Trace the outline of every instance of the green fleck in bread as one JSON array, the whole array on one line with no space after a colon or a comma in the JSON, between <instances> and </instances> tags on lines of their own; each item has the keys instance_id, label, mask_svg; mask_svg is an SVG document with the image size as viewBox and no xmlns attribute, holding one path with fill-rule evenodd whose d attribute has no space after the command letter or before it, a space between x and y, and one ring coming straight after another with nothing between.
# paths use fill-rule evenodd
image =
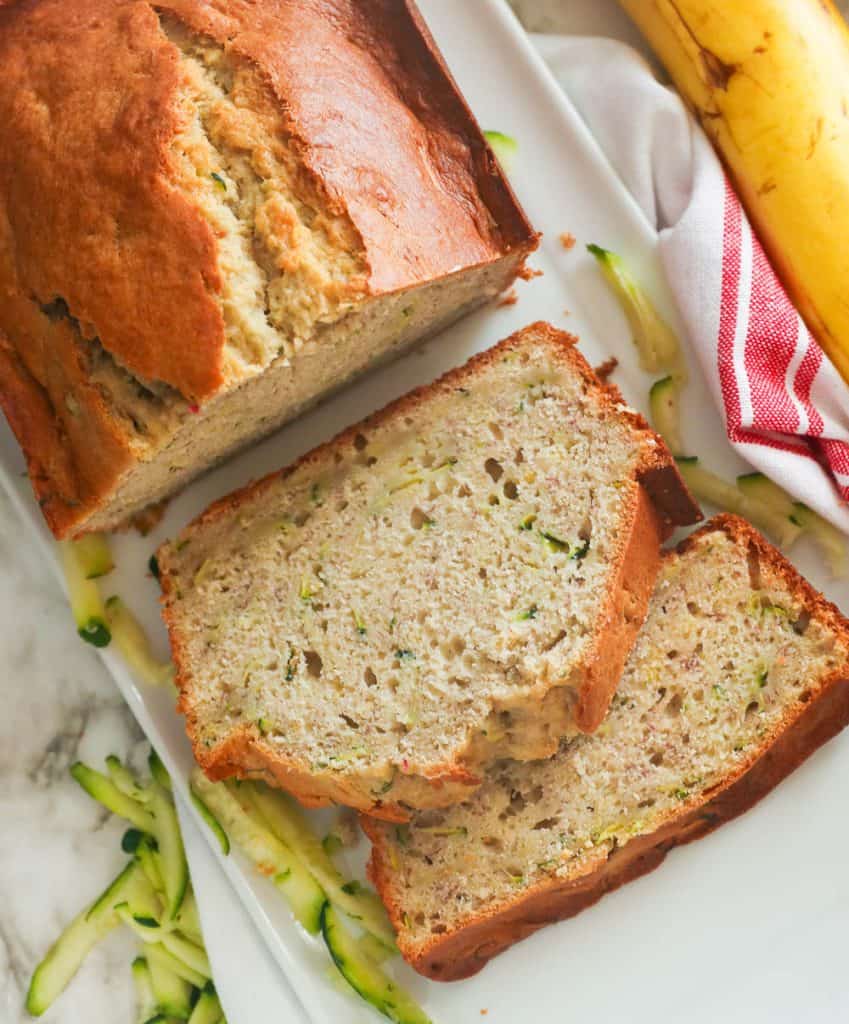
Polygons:
<instances>
[{"instance_id":1,"label":"green fleck in bread","mask_svg":"<svg viewBox=\"0 0 849 1024\"><path fill-rule=\"evenodd\" d=\"M724 515L712 521L667 557L646 619L605 722L594 735L573 737L551 760L531 764L501 763L481 788L463 804L446 811L421 813L407 826L363 821L374 844L369 871L388 907L404 957L421 973L445 981L473 975L492 957L546 923L576 914L611 890L657 866L670 848L698 837L748 808L849 720L849 623L802 579L774 548L742 520Z\"/></svg>"},{"instance_id":2,"label":"green fleck in bread","mask_svg":"<svg viewBox=\"0 0 849 1024\"><path fill-rule=\"evenodd\" d=\"M698 517L661 440L588 367L569 336L537 323L432 384L410 394L285 470L217 503L159 553L164 605L188 728L198 761L212 778L257 775L288 789L309 805L335 800L388 818L406 818L408 807L437 807L456 802L478 784L484 767L496 757L535 758L554 753L563 734L598 728L646 609L659 564L659 545L673 524Z\"/></svg>"}]
</instances>

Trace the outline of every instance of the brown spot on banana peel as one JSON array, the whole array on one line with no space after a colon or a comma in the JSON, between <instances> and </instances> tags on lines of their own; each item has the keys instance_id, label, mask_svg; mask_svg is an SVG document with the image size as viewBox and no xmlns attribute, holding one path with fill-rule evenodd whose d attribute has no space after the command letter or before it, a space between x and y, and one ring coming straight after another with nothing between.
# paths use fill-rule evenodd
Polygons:
<instances>
[{"instance_id":1,"label":"brown spot on banana peel","mask_svg":"<svg viewBox=\"0 0 849 1024\"><path fill-rule=\"evenodd\" d=\"M811 159L814 154L822 133L824 121L823 117L818 117L814 128L811 134L808 150L806 154L806 159Z\"/></svg>"},{"instance_id":2,"label":"brown spot on banana peel","mask_svg":"<svg viewBox=\"0 0 849 1024\"><path fill-rule=\"evenodd\" d=\"M739 69L737 65L725 63L714 53L700 46L700 55L705 71L707 79L712 87L719 90L726 91L730 80Z\"/></svg>"},{"instance_id":3,"label":"brown spot on banana peel","mask_svg":"<svg viewBox=\"0 0 849 1024\"><path fill-rule=\"evenodd\" d=\"M698 48L706 79L710 86L715 89L726 91L730 80L739 69L737 65L724 62L719 56L704 46L697 37L676 3L672 2L671 6L675 12L682 26Z\"/></svg>"},{"instance_id":4,"label":"brown spot on banana peel","mask_svg":"<svg viewBox=\"0 0 849 1024\"><path fill-rule=\"evenodd\" d=\"M754 54L763 54L769 51L769 43L773 36L772 31L765 30L762 35L763 42L753 49Z\"/></svg>"}]
</instances>

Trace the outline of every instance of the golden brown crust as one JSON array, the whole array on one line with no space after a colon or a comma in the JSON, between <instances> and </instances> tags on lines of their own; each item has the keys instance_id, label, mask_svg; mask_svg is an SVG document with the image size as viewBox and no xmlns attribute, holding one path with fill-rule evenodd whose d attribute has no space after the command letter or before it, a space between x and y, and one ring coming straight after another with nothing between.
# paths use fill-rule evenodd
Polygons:
<instances>
[{"instance_id":1,"label":"golden brown crust","mask_svg":"<svg viewBox=\"0 0 849 1024\"><path fill-rule=\"evenodd\" d=\"M363 802L362 785L343 776L327 772L318 775L293 759L281 755L265 742L257 728L242 726L234 731L222 742L210 750L195 741L195 731L190 724L191 716L187 713L187 731L192 739L196 760L209 779L217 781L229 778L260 779L291 794L305 807L313 808L337 804L359 807ZM435 786L450 788L454 783L455 801L460 801L480 780L471 776L460 767L432 781ZM376 800L369 809L370 816L384 821L405 822L410 818L409 809L396 801Z\"/></svg>"},{"instance_id":2,"label":"golden brown crust","mask_svg":"<svg viewBox=\"0 0 849 1024\"><path fill-rule=\"evenodd\" d=\"M684 482L660 435L653 430L647 420L637 411L627 405L616 384L589 366L581 357L583 364L581 370L586 380L601 384L607 392L612 405L636 429L646 433L647 441L638 475L639 482L648 494L662 521L663 527L662 539L666 540L676 526L694 524L703 518L700 508Z\"/></svg>"},{"instance_id":3,"label":"golden brown crust","mask_svg":"<svg viewBox=\"0 0 849 1024\"><path fill-rule=\"evenodd\" d=\"M437 392L449 391L504 357L530 343L551 346L556 358L582 377L602 408L619 417L623 415L645 436L644 455L633 483L631 508L620 542L620 572L605 597L605 609L592 651L587 660L587 676L579 695L577 722L580 728L591 732L601 723L636 635L645 617L660 560L659 547L674 525L690 523L701 517L678 475L671 454L641 416L625 406L617 390L600 382L576 347L577 338L539 321L519 331L431 383L415 389L301 457L298 461L214 502L172 541L158 551L163 593L163 615L168 629L181 697L180 705L198 762L212 777L221 778L249 769L258 770L312 806L319 792L325 799L349 804L373 815L398 820L409 819L409 808L375 799L372 791L377 779L361 778L359 782L330 772L320 775L279 755L252 730L241 730L211 749L204 748L197 733L197 714L192 697L192 671L184 652L179 619L173 612L176 591L170 554L172 544L187 540L194 532L227 518L299 469L321 465L330 453L354 446L357 437L420 406ZM428 785L431 806L447 806L462 799L481 782L472 765L464 764L461 751L453 762L441 765L429 776L409 775L393 787L393 798L415 807L418 794L411 790L415 779ZM664 491L642 486L645 475L653 473L667 480ZM551 690L562 684L552 680L546 689ZM652 502L660 494L660 506Z\"/></svg>"},{"instance_id":4,"label":"golden brown crust","mask_svg":"<svg viewBox=\"0 0 849 1024\"><path fill-rule=\"evenodd\" d=\"M206 402L226 388L225 330L220 306L221 278L217 239L192 196L175 185L170 147L179 127L179 52L162 31L157 11L171 11L188 25L218 41L229 53L254 65L276 95L304 168L330 209L350 217L364 244L371 296L400 290L514 253L521 259L536 246L536 238L412 4L347 0L234 0L226 5L208 0L73 0L23 0L0 6L0 326L8 357L0 360L0 401L33 469L34 487L57 537L84 527L89 515L107 505L123 476L137 461L130 435L117 423L105 425L104 402L83 379L74 395L81 441L77 443L64 411L65 384L46 309L60 298L84 344L95 343L140 380L164 383L190 403ZM110 436L108 456L98 470L101 431Z\"/></svg>"},{"instance_id":5,"label":"golden brown crust","mask_svg":"<svg viewBox=\"0 0 849 1024\"><path fill-rule=\"evenodd\" d=\"M20 355L0 328L0 405L16 437L27 441L23 445L29 476L35 495L49 526L59 537L66 532L66 524L79 513L81 489L100 487L105 481L117 481L132 462L132 455L97 389L88 380L68 324L58 322L45 329L46 343L50 345L53 358L42 383L29 369L36 346ZM20 320L20 334L24 335L29 325L23 314Z\"/></svg>"},{"instance_id":6,"label":"golden brown crust","mask_svg":"<svg viewBox=\"0 0 849 1024\"><path fill-rule=\"evenodd\" d=\"M0 200L7 231L3 231L2 284L20 294L20 301L46 305L61 297L88 337L95 336L123 365L142 378L163 381L195 402L214 393L222 384L223 321L215 297L219 287L215 240L208 224L168 180L168 145L178 126L175 99L179 79L177 53L162 33L153 7L146 2L90 0L30 0L0 11ZM0 325L17 345L16 323L4 317ZM174 343L188 337L192 345Z\"/></svg>"},{"instance_id":7,"label":"golden brown crust","mask_svg":"<svg viewBox=\"0 0 849 1024\"><path fill-rule=\"evenodd\" d=\"M477 973L491 958L548 923L568 918L600 900L605 894L659 866L670 849L702 836L751 807L823 744L849 724L849 660L842 668L812 684L756 748L710 791L695 796L671 813L656 831L635 838L610 853L599 847L594 858L583 866L579 877L545 879L512 901L468 920L463 926L418 946L404 946L401 909L393 898L392 869L381 844L382 832L365 817L360 820L373 845L368 871L401 937L398 948L417 971L436 980L458 980ZM677 551L684 552L704 535L721 529L736 541L752 546L760 555L763 570L781 580L814 618L828 626L849 648L849 622L819 593L748 523L730 514L717 516L681 543Z\"/></svg>"},{"instance_id":8,"label":"golden brown crust","mask_svg":"<svg viewBox=\"0 0 849 1024\"><path fill-rule=\"evenodd\" d=\"M645 619L661 561L660 546L670 533L669 525L660 515L646 490L637 484L634 488L634 508L630 518L630 529L620 539L622 552L617 573L608 592L589 659L590 665L580 691L575 712L575 721L580 731L592 733L601 725L619 681L627 658Z\"/></svg>"},{"instance_id":9,"label":"golden brown crust","mask_svg":"<svg viewBox=\"0 0 849 1024\"><path fill-rule=\"evenodd\" d=\"M257 67L270 84L284 111L286 129L298 143L305 169L324 190L331 204L351 217L363 241L371 269L371 294L380 294L446 274L457 266L483 263L518 246L525 247L533 234L414 4L408 0L272 0L233 0L225 6L205 0L165 0L156 6L171 11L196 32L208 36Z\"/></svg>"}]
</instances>

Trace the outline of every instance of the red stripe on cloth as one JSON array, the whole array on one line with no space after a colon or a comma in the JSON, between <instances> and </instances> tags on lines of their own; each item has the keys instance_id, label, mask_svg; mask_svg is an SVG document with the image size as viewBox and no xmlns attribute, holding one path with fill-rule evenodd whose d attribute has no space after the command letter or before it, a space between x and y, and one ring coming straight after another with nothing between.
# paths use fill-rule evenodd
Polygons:
<instances>
[{"instance_id":1,"label":"red stripe on cloth","mask_svg":"<svg viewBox=\"0 0 849 1024\"><path fill-rule=\"evenodd\" d=\"M808 333L806 351L797 371L794 383L794 392L808 415L808 434L817 437L821 435L824 429L824 419L811 401L810 395L813 382L823 361L823 353L819 346Z\"/></svg>"},{"instance_id":2,"label":"red stripe on cloth","mask_svg":"<svg viewBox=\"0 0 849 1024\"><path fill-rule=\"evenodd\" d=\"M805 457L815 459L815 455L801 437L796 444L786 439L756 433L743 429L737 429L728 432L729 440L733 443L741 443L752 444L770 448Z\"/></svg>"},{"instance_id":3,"label":"red stripe on cloth","mask_svg":"<svg viewBox=\"0 0 849 1024\"><path fill-rule=\"evenodd\" d=\"M792 434L797 433L800 427L799 412L788 391L786 377L788 368L794 356L799 329L799 318L773 271L757 238L752 233L752 269L749 314L743 361L751 400L753 429Z\"/></svg>"},{"instance_id":4,"label":"red stripe on cloth","mask_svg":"<svg viewBox=\"0 0 849 1024\"><path fill-rule=\"evenodd\" d=\"M793 473L793 456L813 461L831 476L842 499L849 502L849 443L822 437L827 425L812 401L813 387L824 364L824 355L803 324L768 261L759 241L747 231L742 208L726 177L723 213L721 300L717 341L717 366L729 440L734 444L759 447L786 454L789 458L781 460L783 472ZM751 255L749 294L740 296L741 274ZM743 349L735 351L735 339L746 329ZM792 365L797 365L791 380L787 378Z\"/></svg>"},{"instance_id":5,"label":"red stripe on cloth","mask_svg":"<svg viewBox=\"0 0 849 1024\"><path fill-rule=\"evenodd\" d=\"M818 442L829 464L833 471L845 476L849 476L849 443L826 438L820 438Z\"/></svg>"},{"instance_id":6,"label":"red stripe on cloth","mask_svg":"<svg viewBox=\"0 0 849 1024\"><path fill-rule=\"evenodd\" d=\"M738 299L741 259L742 211L740 203L726 177L724 206L721 299L718 342L717 363L723 400L729 432L739 428L741 419L739 389L733 362L733 347L738 317Z\"/></svg>"},{"instance_id":7,"label":"red stripe on cloth","mask_svg":"<svg viewBox=\"0 0 849 1024\"><path fill-rule=\"evenodd\" d=\"M849 444L839 441L820 438L817 442L824 458L832 474L838 473L845 477L849 475ZM849 502L849 484L844 485L837 479L833 478L842 499Z\"/></svg>"}]
</instances>

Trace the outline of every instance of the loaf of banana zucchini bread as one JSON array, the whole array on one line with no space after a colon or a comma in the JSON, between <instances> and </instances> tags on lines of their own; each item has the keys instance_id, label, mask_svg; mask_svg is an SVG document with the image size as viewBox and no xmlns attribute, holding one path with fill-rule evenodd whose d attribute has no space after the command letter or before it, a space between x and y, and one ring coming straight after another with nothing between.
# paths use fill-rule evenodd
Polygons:
<instances>
[{"instance_id":1,"label":"loaf of banana zucchini bread","mask_svg":"<svg viewBox=\"0 0 849 1024\"><path fill-rule=\"evenodd\" d=\"M0 403L25 453L35 494L56 536L112 528L170 493L229 453L270 431L355 375L491 298L514 279L537 240L411 0L235 0L226 4L205 0L23 0L0 6Z\"/></svg>"}]
</instances>

